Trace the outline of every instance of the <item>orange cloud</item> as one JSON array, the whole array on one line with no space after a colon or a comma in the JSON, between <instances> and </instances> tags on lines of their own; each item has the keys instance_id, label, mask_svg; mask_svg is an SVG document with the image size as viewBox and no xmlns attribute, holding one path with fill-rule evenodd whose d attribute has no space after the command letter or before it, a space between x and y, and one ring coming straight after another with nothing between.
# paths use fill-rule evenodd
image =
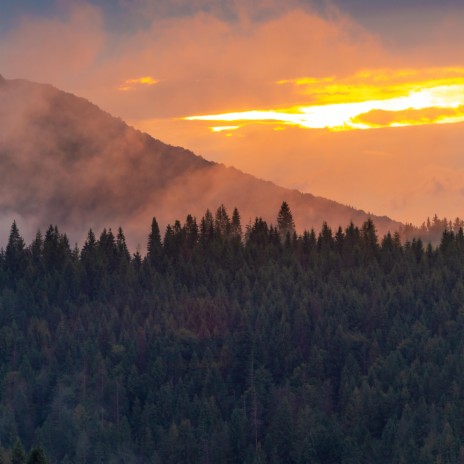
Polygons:
<instances>
[{"instance_id":1,"label":"orange cloud","mask_svg":"<svg viewBox=\"0 0 464 464\"><path fill-rule=\"evenodd\" d=\"M210 131L218 133L219 132L227 132L239 129L240 126L238 125L230 125L226 126L214 126L210 127Z\"/></svg>"},{"instance_id":2,"label":"orange cloud","mask_svg":"<svg viewBox=\"0 0 464 464\"><path fill-rule=\"evenodd\" d=\"M463 195L461 191L464 184L464 161L462 154L464 123L452 124L422 125L375 130L332 132L324 130L302 130L293 126L287 126L285 131L274 131L272 125L248 125L234 132L234 136L225 138L211 135L207 123L202 121L177 121L174 126L166 121L154 121L151 128L147 123L146 129L155 133L164 133L168 142L193 145L196 153L206 157L279 184L329 198L379 214L386 214L396 219L419 224L428 216L436 213L449 217L462 216ZM438 184L443 185L443 190L438 193L431 187Z\"/></svg>"},{"instance_id":3,"label":"orange cloud","mask_svg":"<svg viewBox=\"0 0 464 464\"><path fill-rule=\"evenodd\" d=\"M3 36L0 42L0 61L2 65L2 71L10 78L22 77L37 81L51 83L69 90L77 91L85 86L85 77L88 73L93 74L92 69L100 55L104 52L106 38L101 11L96 7L83 2L77 5L70 2L70 7L66 14L61 17L24 17L8 36Z\"/></svg>"},{"instance_id":4,"label":"orange cloud","mask_svg":"<svg viewBox=\"0 0 464 464\"><path fill-rule=\"evenodd\" d=\"M356 123L374 128L387 127L393 127L415 125L437 124L454 123L464 121L464 105L457 108L436 108L410 109L394 112L395 111L373 110L367 113L361 114L354 119Z\"/></svg>"},{"instance_id":5,"label":"orange cloud","mask_svg":"<svg viewBox=\"0 0 464 464\"><path fill-rule=\"evenodd\" d=\"M136 89L137 87L144 86L151 86L159 83L159 80L157 80L150 76L143 76L145 77L134 78L128 79L122 84L118 87L118 90L123 91L128 91Z\"/></svg>"},{"instance_id":6,"label":"orange cloud","mask_svg":"<svg viewBox=\"0 0 464 464\"><path fill-rule=\"evenodd\" d=\"M112 113L127 119L143 119L229 111L234 106L238 111L250 107L264 107L275 101L277 106L299 104L298 94L288 85L275 86L275 82L291 76L307 76L320 77L352 74L362 67L376 67L396 62L395 58L385 53L379 41L346 16L332 13L325 18L315 12L295 7L296 1L282 8L281 2L265 0L249 7L242 2L234 2L229 7L233 21L215 13L213 9L198 8L191 16L164 18L153 13L151 26L146 18L143 28L129 32L117 40L106 30L101 11L84 3L73 7L64 18L45 21L39 18L30 18L22 22L15 32L3 38L0 47L1 71L7 76L19 76L53 83L62 88L87 97ZM160 75L165 79L163 86L146 86L147 92L120 92L142 85L134 82L126 82L128 69L133 77ZM64 50L51 58L50 51L58 47ZM260 9L267 12L274 10L274 14L260 15ZM86 36L71 43L73 37L79 38L84 31ZM138 6L151 4L142 0ZM77 59L85 53L86 59Z\"/></svg>"},{"instance_id":7,"label":"orange cloud","mask_svg":"<svg viewBox=\"0 0 464 464\"><path fill-rule=\"evenodd\" d=\"M299 103L300 97L289 85L276 86L275 82L291 76L312 74L315 78L335 74L351 74L368 65L378 66L383 62L392 63L391 57L385 57L379 42L347 18L335 16L329 20L309 11L298 9L265 20L253 21L246 17L240 17L233 21L223 20L211 14L203 13L183 18L156 20L151 27L140 31L120 44L117 57L102 68L101 82L108 82L130 69L134 74L156 69L156 73L164 77L163 89L157 88L149 91L154 105L147 106L149 95L131 94L132 102L131 107L139 109L138 119L180 116L229 110L233 107L242 110L250 106L262 107L274 102L279 106ZM109 91L105 92L100 91L97 98L105 101L105 107L119 115L127 110L128 100Z\"/></svg>"},{"instance_id":8,"label":"orange cloud","mask_svg":"<svg viewBox=\"0 0 464 464\"><path fill-rule=\"evenodd\" d=\"M171 144L184 146L209 159L231 165L286 186L297 188L401 219L419 221L427 214L463 210L458 185L464 185L462 154L462 125L447 124L360 131L301 130L299 126L313 124L325 127L323 110L343 117L336 125L379 126L401 123L439 122L461 117L462 69L455 65L463 60L462 19L433 23L434 30L424 33L419 23L407 26L414 31L414 40L400 45L382 42L382 38L367 31L351 18L337 12L321 15L307 9L287 8L273 15L247 14L247 9L238 10L231 20L207 8L179 18L156 15L145 16L161 3L168 8L172 1L152 2L140 0L144 7L144 27L115 38L107 29L100 10L80 2L65 17L47 20L31 17L22 21L12 33L4 35L0 44L1 73L8 77L18 76L48 82L88 98L111 113ZM252 110L275 112L244 124L242 120L192 121L178 120L187 114L200 116L243 113ZM143 92L123 92L117 89L128 79L128 69L131 76L163 76L163 85L127 84L142 86ZM435 181L445 186L439 196L429 193ZM402 99L414 96L422 98L421 108ZM443 105L428 101L437 98L449 100ZM394 101L399 105L392 109L385 104ZM211 129L225 126L240 126L221 130ZM271 9L276 2L264 0ZM414 18L421 14L416 8Z\"/></svg>"},{"instance_id":9,"label":"orange cloud","mask_svg":"<svg viewBox=\"0 0 464 464\"><path fill-rule=\"evenodd\" d=\"M451 68L418 70L364 71L338 81L331 77L324 79L301 78L291 81L297 86L305 85L305 93L311 94L314 101L311 105L300 105L289 108L266 110L257 109L238 112L189 116L184 119L192 121L220 121L248 123L265 122L277 122L287 125L293 125L303 128L339 130L366 129L391 126L440 123L452 123L464 121L464 113L458 108L464 105L464 68ZM378 124L364 115L378 112L390 115L390 124ZM433 109L437 114L432 118L428 116ZM409 119L403 116L408 112Z\"/></svg>"},{"instance_id":10,"label":"orange cloud","mask_svg":"<svg viewBox=\"0 0 464 464\"><path fill-rule=\"evenodd\" d=\"M313 99L319 103L337 103L341 100L345 103L357 102L366 100L385 99L403 96L407 93L420 89L458 85L464 83L464 67L438 67L427 68L422 67L415 69L365 69L354 74L339 77L315 78L300 78L281 81L277 83L293 84L295 92Z\"/></svg>"}]
</instances>

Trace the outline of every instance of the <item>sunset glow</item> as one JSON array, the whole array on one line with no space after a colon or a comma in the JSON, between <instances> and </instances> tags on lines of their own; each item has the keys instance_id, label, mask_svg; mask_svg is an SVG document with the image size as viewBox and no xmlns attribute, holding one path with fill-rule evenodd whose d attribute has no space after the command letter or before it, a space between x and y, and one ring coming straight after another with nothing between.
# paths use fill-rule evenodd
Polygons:
<instances>
[{"instance_id":1,"label":"sunset glow","mask_svg":"<svg viewBox=\"0 0 464 464\"><path fill-rule=\"evenodd\" d=\"M231 131L239 129L241 127L238 125L230 125L226 126L216 126L210 127L211 131L214 132L220 132Z\"/></svg>"},{"instance_id":2,"label":"sunset glow","mask_svg":"<svg viewBox=\"0 0 464 464\"><path fill-rule=\"evenodd\" d=\"M327 3L307 0L248 2L244 0L159 1L137 0L72 2L55 0L44 2L7 0L0 16L0 73L3 78L47 83L88 100L137 129L175 147L181 146L211 162L220 163L282 186L334 200L364 210L420 225L427 216L464 217L464 157L462 153L464 126L464 4L461 0L381 2L365 0L331 0ZM215 186L210 188L211 207L228 199L218 197ZM14 117L7 121L13 127Z\"/></svg>"},{"instance_id":3,"label":"sunset glow","mask_svg":"<svg viewBox=\"0 0 464 464\"><path fill-rule=\"evenodd\" d=\"M156 84L160 82L159 81L150 76L145 76L143 77L127 79L123 84L118 87L118 90L123 91L128 91L133 90L140 86L151 86Z\"/></svg>"},{"instance_id":4,"label":"sunset glow","mask_svg":"<svg viewBox=\"0 0 464 464\"><path fill-rule=\"evenodd\" d=\"M331 77L319 79L307 78L279 81L277 85L293 85L298 93L310 99L311 103L276 109L256 109L244 111L215 114L190 116L184 119L197 121L239 122L243 125L255 123L271 122L308 129L328 129L333 131L434 124L454 123L464 121L464 68L427 69L420 72L412 70L390 71L363 71L349 78L337 80ZM217 133L217 128L210 128Z\"/></svg>"}]
</instances>

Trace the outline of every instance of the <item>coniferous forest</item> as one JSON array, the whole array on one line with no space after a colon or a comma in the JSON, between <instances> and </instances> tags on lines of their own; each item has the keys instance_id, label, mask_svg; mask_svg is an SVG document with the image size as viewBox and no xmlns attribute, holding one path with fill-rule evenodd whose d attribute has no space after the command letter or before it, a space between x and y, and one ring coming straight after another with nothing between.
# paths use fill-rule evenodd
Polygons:
<instances>
[{"instance_id":1,"label":"coniferous forest","mask_svg":"<svg viewBox=\"0 0 464 464\"><path fill-rule=\"evenodd\" d=\"M284 202L272 226L258 218L245 228L236 209L230 216L223 205L213 214L208 211L199 222L189 215L183 224L177 221L161 235L156 220L147 225L147 253L129 253L122 229L89 234L81 249L70 245L66 236L55 225L26 245L15 222L0 260L0 462L9 463L247 463L418 463L464 463L464 231L445 230L438 246L426 245L416 238L402 244L398 234L378 238L373 221L332 230L325 224L320 231L296 235L290 208Z\"/></svg>"}]
</instances>

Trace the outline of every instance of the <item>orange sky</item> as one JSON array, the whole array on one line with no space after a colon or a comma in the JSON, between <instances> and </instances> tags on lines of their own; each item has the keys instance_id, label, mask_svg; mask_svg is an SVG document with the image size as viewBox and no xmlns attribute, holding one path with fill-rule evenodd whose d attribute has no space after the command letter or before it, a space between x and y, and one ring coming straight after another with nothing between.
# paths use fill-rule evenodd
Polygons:
<instances>
[{"instance_id":1,"label":"orange sky","mask_svg":"<svg viewBox=\"0 0 464 464\"><path fill-rule=\"evenodd\" d=\"M23 77L52 84L90 99L104 109L165 142L186 147L205 158L231 165L284 186L292 187L396 219L420 224L427 216L463 217L464 181L464 73L462 29L464 18L448 11L436 16L432 26L421 29L420 10L416 10L409 37L405 26L397 35L375 30L332 5L317 11L297 1L284 9L279 2L263 1L253 8L237 1L233 20L213 10L191 11L186 15L163 16L144 7L144 26L116 33L108 25L107 13L96 4L63 2L59 15L22 15L14 28L4 34L0 43L0 71L6 78ZM274 13L260 15L259 7Z\"/></svg>"}]
</instances>

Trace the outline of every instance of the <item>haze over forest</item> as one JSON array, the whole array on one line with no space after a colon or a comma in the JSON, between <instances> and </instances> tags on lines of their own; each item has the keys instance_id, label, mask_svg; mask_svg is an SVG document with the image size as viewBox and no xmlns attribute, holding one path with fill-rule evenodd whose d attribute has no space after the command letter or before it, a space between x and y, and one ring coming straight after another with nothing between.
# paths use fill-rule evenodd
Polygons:
<instances>
[{"instance_id":1,"label":"haze over forest","mask_svg":"<svg viewBox=\"0 0 464 464\"><path fill-rule=\"evenodd\" d=\"M357 464L365 463L464 464L464 224L462 208L464 193L464 3L460 0L327 0L156 0L0 0L0 464Z\"/></svg>"},{"instance_id":2,"label":"haze over forest","mask_svg":"<svg viewBox=\"0 0 464 464\"><path fill-rule=\"evenodd\" d=\"M117 228L124 223L130 247L144 246L152 217L156 216L162 228L178 219L184 221L188 213L200 218L208 208L214 212L222 203L230 210L238 208L245 224L250 223L259 216L272 223L283 200L290 203L298 230L319 229L324 221L335 227L353 222L359 225L369 217L366 213L325 199L279 187L236 170L205 160L184 149L167 145L127 126L123 121L112 117L89 102L51 87L20 80L4 80L0 81L0 123L2 130L0 141L0 158L2 162L0 208L5 242L12 222L16 219L26 237L32 238L38 229L45 230L50 223L58 225L69 234L71 240L82 244L89 229ZM381 234L396 230L400 224L385 217L373 217Z\"/></svg>"}]
</instances>

